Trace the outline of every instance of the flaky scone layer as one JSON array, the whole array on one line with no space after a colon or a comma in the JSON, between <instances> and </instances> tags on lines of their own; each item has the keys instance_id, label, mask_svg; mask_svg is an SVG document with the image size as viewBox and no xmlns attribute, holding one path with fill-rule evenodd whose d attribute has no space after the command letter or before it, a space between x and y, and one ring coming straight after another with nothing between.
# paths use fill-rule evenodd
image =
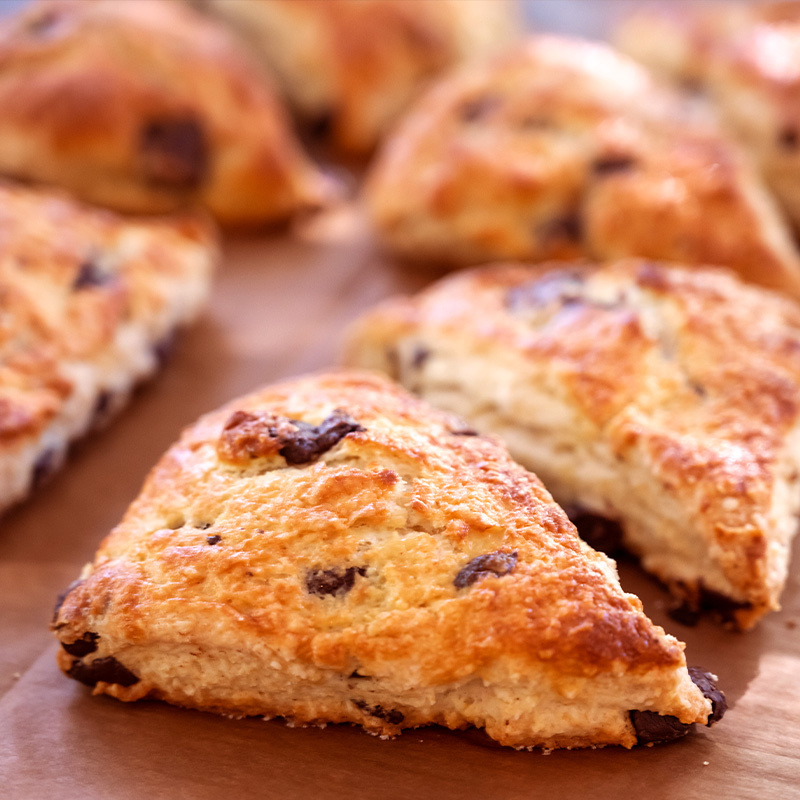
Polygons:
<instances>
[{"instance_id":1,"label":"flaky scone layer","mask_svg":"<svg viewBox=\"0 0 800 800\"><path fill-rule=\"evenodd\" d=\"M183 3L170 0L92 0L46 0L2 20L0 34L0 172L14 177L62 186L86 200L127 212L158 213L201 203L226 225L252 225L278 221L328 202L333 187L302 153L277 94L258 65L226 30Z\"/></svg>"},{"instance_id":2,"label":"flaky scone layer","mask_svg":"<svg viewBox=\"0 0 800 800\"><path fill-rule=\"evenodd\" d=\"M785 223L751 164L694 105L658 85L639 64L601 44L540 35L490 61L468 67L442 80L411 110L386 143L368 177L366 195L369 212L382 242L401 256L459 266L509 258L537 261L589 257L603 260L631 256L734 267L746 280L800 294L800 262Z\"/></svg>"},{"instance_id":3,"label":"flaky scone layer","mask_svg":"<svg viewBox=\"0 0 800 800\"><path fill-rule=\"evenodd\" d=\"M192 320L204 303L217 256L216 236L206 220L188 216L136 221L82 205L61 194L0 183L0 511L24 497L33 486L60 465L70 442L107 418L125 403L135 383L155 372L176 329Z\"/></svg>"},{"instance_id":4,"label":"flaky scone layer","mask_svg":"<svg viewBox=\"0 0 800 800\"><path fill-rule=\"evenodd\" d=\"M154 696L181 705L239 715L282 716L299 723L352 722L383 735L434 722L453 727L482 726L498 741L518 748L637 743L631 710L671 716L683 723L705 722L712 708L687 673L682 645L648 620L636 598L621 591L612 560L586 546L537 478L513 463L498 442L466 429L460 420L435 410L382 379L357 373L333 373L271 387L233 402L190 427L154 468L137 499L59 605L53 626L63 646L58 663L73 677L125 701Z\"/></svg>"},{"instance_id":5,"label":"flaky scone layer","mask_svg":"<svg viewBox=\"0 0 800 800\"><path fill-rule=\"evenodd\" d=\"M800 508L800 311L793 302L746 285L720 270L684 270L630 259L600 267L587 264L511 265L478 269L439 282L414 298L389 301L364 317L351 332L347 363L383 370L436 405L461 414L481 430L501 435L516 458L538 474L562 505L621 523L627 547L639 555L643 564L695 608L715 596L741 627L748 627L777 604L787 573L789 547Z\"/></svg>"},{"instance_id":6,"label":"flaky scone layer","mask_svg":"<svg viewBox=\"0 0 800 800\"><path fill-rule=\"evenodd\" d=\"M796 67L800 46L800 1L690 4L680 3L639 9L624 22L616 36L620 46L635 58L669 79L703 93L716 106L729 130L758 162L769 186L774 191L796 228L800 227L800 75Z\"/></svg>"},{"instance_id":7,"label":"flaky scone layer","mask_svg":"<svg viewBox=\"0 0 800 800\"><path fill-rule=\"evenodd\" d=\"M276 75L291 104L327 136L340 151L352 155L369 153L404 109L432 79L453 65L497 49L509 41L520 21L516 18L513 0L413 0L335 0L199 0L202 6L235 24L255 44L262 57Z\"/></svg>"}]
</instances>

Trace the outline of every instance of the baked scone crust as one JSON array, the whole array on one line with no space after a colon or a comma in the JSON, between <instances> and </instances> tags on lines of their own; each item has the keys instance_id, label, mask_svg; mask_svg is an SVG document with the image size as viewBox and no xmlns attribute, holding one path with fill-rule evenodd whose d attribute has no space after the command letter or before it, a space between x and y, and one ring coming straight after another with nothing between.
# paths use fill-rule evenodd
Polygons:
<instances>
[{"instance_id":1,"label":"baked scone crust","mask_svg":"<svg viewBox=\"0 0 800 800\"><path fill-rule=\"evenodd\" d=\"M325 132L339 151L353 156L369 153L407 105L420 93L430 80L453 65L499 48L512 38L519 24L513 0L413 0L335 0L201 0L201 5L235 24L254 44L279 81L287 97L300 114Z\"/></svg>"},{"instance_id":2,"label":"baked scone crust","mask_svg":"<svg viewBox=\"0 0 800 800\"><path fill-rule=\"evenodd\" d=\"M682 644L649 621L636 597L621 592L612 560L586 546L538 479L513 462L499 442L466 429L461 420L435 410L380 377L356 373L331 373L268 387L199 419L162 458L118 527L104 540L93 562L59 602L53 627L62 645L58 663L67 674L123 701L153 696L180 705L235 715L282 716L295 723L352 722L383 736L435 722L455 729L477 724L501 743L517 747L571 747L638 742L629 710L676 716L682 723L706 722L712 706L688 676Z\"/></svg>"},{"instance_id":3,"label":"baked scone crust","mask_svg":"<svg viewBox=\"0 0 800 800\"><path fill-rule=\"evenodd\" d=\"M460 266L507 258L534 261L586 257L600 260L636 256L694 264L712 263L734 268L747 280L800 295L800 265L788 229L751 163L720 135L717 125L693 104L655 83L640 65L602 44L549 36L536 36L493 60L470 66L442 80L412 109L385 144L369 174L365 191L368 210L381 240L393 252L407 258Z\"/></svg>"},{"instance_id":4,"label":"baked scone crust","mask_svg":"<svg viewBox=\"0 0 800 800\"><path fill-rule=\"evenodd\" d=\"M673 4L639 10L623 22L615 37L622 49L663 76L696 90L703 90L717 107L729 131L744 145L760 166L766 180L796 228L800 228L800 81L796 66L800 45L800 2L761 2L751 3Z\"/></svg>"},{"instance_id":5,"label":"baked scone crust","mask_svg":"<svg viewBox=\"0 0 800 800\"><path fill-rule=\"evenodd\" d=\"M625 545L693 611L711 599L741 628L751 627L765 612L778 607L800 504L800 308L771 292L744 285L725 271L678 269L639 260L626 260L599 267L585 263L496 266L459 273L435 284L416 297L387 301L357 323L350 333L346 363L385 371L434 404L464 416L480 430L502 436L514 457L539 475L561 506L615 520L622 526Z\"/></svg>"},{"instance_id":6,"label":"baked scone crust","mask_svg":"<svg viewBox=\"0 0 800 800\"><path fill-rule=\"evenodd\" d=\"M319 207L331 198L332 186L302 153L280 100L264 72L224 28L181 3L168 0L138 0L134 2L57 0L33 4L0 23L0 172L24 179L62 186L85 200L126 212L158 213L200 203L227 225L253 225L283 220L298 212Z\"/></svg>"},{"instance_id":7,"label":"baked scone crust","mask_svg":"<svg viewBox=\"0 0 800 800\"><path fill-rule=\"evenodd\" d=\"M59 193L0 183L0 435L0 511L24 497L33 486L62 463L69 442L105 420L125 402L134 384L156 371L174 331L191 320L204 304L217 254L216 234L207 220L192 216L133 221L111 212L84 206Z\"/></svg>"}]
</instances>

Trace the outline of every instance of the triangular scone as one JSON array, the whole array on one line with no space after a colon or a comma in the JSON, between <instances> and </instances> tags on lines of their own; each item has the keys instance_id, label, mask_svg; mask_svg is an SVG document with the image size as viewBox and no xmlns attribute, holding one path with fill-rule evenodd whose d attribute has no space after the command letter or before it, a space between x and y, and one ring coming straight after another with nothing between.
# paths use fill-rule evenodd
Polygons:
<instances>
[{"instance_id":1,"label":"triangular scone","mask_svg":"<svg viewBox=\"0 0 800 800\"><path fill-rule=\"evenodd\" d=\"M0 173L64 187L84 199L127 212L157 213L199 202L225 224L242 225L271 222L323 204L330 196L330 184L301 152L279 97L259 68L226 29L182 3L171 0L91 0L56 0L36 3L0 23Z\"/></svg>"},{"instance_id":2,"label":"triangular scone","mask_svg":"<svg viewBox=\"0 0 800 800\"><path fill-rule=\"evenodd\" d=\"M357 373L337 373L279 385L241 399L199 420L162 458L124 518L61 602L53 626L62 644L58 663L67 674L121 700L157 697L176 704L234 715L283 716L297 723L354 722L381 736L434 722L450 727L480 726L501 743L513 746L576 747L669 739L721 713L720 699L692 684L681 644L645 617L638 599L621 591L613 562L586 546L537 478L511 461L503 447L382 379Z\"/></svg>"},{"instance_id":3,"label":"triangular scone","mask_svg":"<svg viewBox=\"0 0 800 800\"><path fill-rule=\"evenodd\" d=\"M744 145L759 164L770 187L776 194L796 228L800 228L800 77L796 67L800 38L800 1L788 2L673 3L639 8L620 26L616 39L625 51L652 69L684 86L703 92L716 106L729 130Z\"/></svg>"},{"instance_id":4,"label":"triangular scone","mask_svg":"<svg viewBox=\"0 0 800 800\"><path fill-rule=\"evenodd\" d=\"M261 56L274 72L288 100L336 149L352 155L363 155L371 151L409 103L427 86L431 79L456 64L503 47L520 27L515 0L417 0L280 0L199 0L199 4L235 24L256 46Z\"/></svg>"},{"instance_id":5,"label":"triangular scone","mask_svg":"<svg viewBox=\"0 0 800 800\"><path fill-rule=\"evenodd\" d=\"M775 607L787 575L790 541L796 531L800 497L800 310L794 302L745 284L721 270L682 270L639 261L623 261L596 268L588 265L497 266L471 271L440 282L413 299L392 300L365 317L352 332L348 363L385 370L436 405L461 414L482 431L501 435L519 462L536 472L561 505L619 522L626 547L639 555L645 568L659 577L695 611L709 600L744 629Z\"/></svg>"},{"instance_id":6,"label":"triangular scone","mask_svg":"<svg viewBox=\"0 0 800 800\"><path fill-rule=\"evenodd\" d=\"M159 219L130 219L111 212L85 206L59 193L0 183L0 512L18 500L62 463L69 443L103 421L126 402L134 385L157 370L177 329L192 320L204 304L218 253L216 237L209 220L186 215Z\"/></svg>"},{"instance_id":7,"label":"triangular scone","mask_svg":"<svg viewBox=\"0 0 800 800\"><path fill-rule=\"evenodd\" d=\"M381 239L393 252L417 260L433 259L456 267L507 258L537 261L586 257L602 260L631 256L733 267L747 280L800 295L800 261L785 223L753 167L692 104L658 85L640 65L600 43L538 35L490 62L473 64L439 82L409 113L387 141L368 177L366 192L370 213Z\"/></svg>"}]
</instances>

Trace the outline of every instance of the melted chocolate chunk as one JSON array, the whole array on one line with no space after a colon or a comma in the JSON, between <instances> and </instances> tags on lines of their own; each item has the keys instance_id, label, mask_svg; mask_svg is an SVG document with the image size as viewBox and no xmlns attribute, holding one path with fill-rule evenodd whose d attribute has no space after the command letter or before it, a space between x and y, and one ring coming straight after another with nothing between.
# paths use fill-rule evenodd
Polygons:
<instances>
[{"instance_id":1,"label":"melted chocolate chunk","mask_svg":"<svg viewBox=\"0 0 800 800\"><path fill-rule=\"evenodd\" d=\"M105 657L93 661L88 664L76 659L67 672L69 676L88 686L94 686L100 681L127 687L139 682L139 678L113 657Z\"/></svg>"},{"instance_id":2,"label":"melted chocolate chunk","mask_svg":"<svg viewBox=\"0 0 800 800\"><path fill-rule=\"evenodd\" d=\"M205 133L200 122L193 117L156 119L149 121L142 130L140 140L140 151L142 170L147 180L153 184L182 189L194 189L201 183L207 172L208 164L208 146Z\"/></svg>"},{"instance_id":3,"label":"melted chocolate chunk","mask_svg":"<svg viewBox=\"0 0 800 800\"><path fill-rule=\"evenodd\" d=\"M70 643L61 642L62 648L71 655L81 658L94 652L97 650L97 642L100 638L99 634L93 632L87 631L78 639Z\"/></svg>"},{"instance_id":4,"label":"melted chocolate chunk","mask_svg":"<svg viewBox=\"0 0 800 800\"><path fill-rule=\"evenodd\" d=\"M171 333L167 335L153 345L152 351L159 367L163 367L172 355L175 349L176 339L175 335Z\"/></svg>"},{"instance_id":5,"label":"melted chocolate chunk","mask_svg":"<svg viewBox=\"0 0 800 800\"><path fill-rule=\"evenodd\" d=\"M77 579L68 585L68 587L61 593L57 597L53 612L52 621L55 624L60 610L67 597L70 593L72 591L83 583L83 579Z\"/></svg>"},{"instance_id":6,"label":"melted chocolate chunk","mask_svg":"<svg viewBox=\"0 0 800 800\"><path fill-rule=\"evenodd\" d=\"M57 452L55 448L47 448L38 456L34 464L31 476L31 488L36 488L43 484L56 470L58 465Z\"/></svg>"},{"instance_id":7,"label":"melted chocolate chunk","mask_svg":"<svg viewBox=\"0 0 800 800\"><path fill-rule=\"evenodd\" d=\"M308 134L315 139L327 139L331 135L334 128L335 116L333 110L328 110L317 113L308 123Z\"/></svg>"},{"instance_id":8,"label":"melted chocolate chunk","mask_svg":"<svg viewBox=\"0 0 800 800\"><path fill-rule=\"evenodd\" d=\"M714 681L714 676L710 673L700 668L694 667L689 667L688 670L693 683L700 689L706 699L710 700L712 704L712 711L706 724L710 726L722 718L728 707L724 693L718 689Z\"/></svg>"},{"instance_id":9,"label":"melted chocolate chunk","mask_svg":"<svg viewBox=\"0 0 800 800\"><path fill-rule=\"evenodd\" d=\"M368 715L382 719L394 725L398 725L404 721L404 714L396 710L384 709L381 705L372 706L368 705L364 700L352 700L354 704Z\"/></svg>"},{"instance_id":10,"label":"melted chocolate chunk","mask_svg":"<svg viewBox=\"0 0 800 800\"><path fill-rule=\"evenodd\" d=\"M454 580L454 584L457 589L464 588L473 584L480 579L489 575L501 577L510 573L516 565L518 557L517 552L507 553L498 551L476 557L469 562L459 571Z\"/></svg>"},{"instance_id":11,"label":"melted chocolate chunk","mask_svg":"<svg viewBox=\"0 0 800 800\"><path fill-rule=\"evenodd\" d=\"M579 298L584 280L580 272L567 269L557 269L548 273L540 279L511 288L506 295L506 305L509 310L516 313L543 308L554 303L562 303Z\"/></svg>"},{"instance_id":12,"label":"melted chocolate chunk","mask_svg":"<svg viewBox=\"0 0 800 800\"><path fill-rule=\"evenodd\" d=\"M579 214L575 212L554 218L537 226L536 231L537 238L545 245L549 245L559 241L565 241L571 243L579 243L583 235L583 224Z\"/></svg>"},{"instance_id":13,"label":"melted chocolate chunk","mask_svg":"<svg viewBox=\"0 0 800 800\"><path fill-rule=\"evenodd\" d=\"M706 587L701 583L697 589L689 594L680 601L667 610L671 618L684 625L693 626L697 624L703 613L709 613L724 623L736 625L736 611L750 609L750 604L736 601Z\"/></svg>"},{"instance_id":14,"label":"melted chocolate chunk","mask_svg":"<svg viewBox=\"0 0 800 800\"><path fill-rule=\"evenodd\" d=\"M342 596L348 593L353 587L356 575L365 576L367 571L366 567L350 567L340 570L335 568L327 570L312 570L307 573L306 580L306 587L308 592L323 597L327 595Z\"/></svg>"},{"instance_id":15,"label":"melted chocolate chunk","mask_svg":"<svg viewBox=\"0 0 800 800\"><path fill-rule=\"evenodd\" d=\"M487 95L474 98L464 103L459 110L459 115L461 120L466 123L472 123L486 118L496 109L500 106L500 100L497 96L491 95Z\"/></svg>"},{"instance_id":16,"label":"melted chocolate chunk","mask_svg":"<svg viewBox=\"0 0 800 800\"><path fill-rule=\"evenodd\" d=\"M622 547L623 537L623 532L618 522L590 513L578 511L570 515L570 519L576 527L581 538L594 549L612 555Z\"/></svg>"},{"instance_id":17,"label":"melted chocolate chunk","mask_svg":"<svg viewBox=\"0 0 800 800\"><path fill-rule=\"evenodd\" d=\"M297 433L284 439L279 452L286 460L289 465L296 465L310 463L332 448L342 439L350 433L365 430L343 411L337 409L318 426L314 426L307 423L292 421Z\"/></svg>"},{"instance_id":18,"label":"melted chocolate chunk","mask_svg":"<svg viewBox=\"0 0 800 800\"><path fill-rule=\"evenodd\" d=\"M611 174L631 171L636 165L636 161L632 156L619 155L611 156L611 155L596 159L592 165L592 171L595 176L605 176Z\"/></svg>"},{"instance_id":19,"label":"melted chocolate chunk","mask_svg":"<svg viewBox=\"0 0 800 800\"><path fill-rule=\"evenodd\" d=\"M108 284L114 280L114 275L104 270L94 260L88 259L81 263L78 273L72 285L73 290L78 291L97 287L101 287Z\"/></svg>"},{"instance_id":20,"label":"melted chocolate chunk","mask_svg":"<svg viewBox=\"0 0 800 800\"><path fill-rule=\"evenodd\" d=\"M699 623L701 616L701 611L691 603L686 601L680 601L668 607L667 613L671 619L679 623L688 627L694 627Z\"/></svg>"},{"instance_id":21,"label":"melted chocolate chunk","mask_svg":"<svg viewBox=\"0 0 800 800\"><path fill-rule=\"evenodd\" d=\"M212 545L212 546L217 544L221 541L222 537L219 535L211 535L206 538L207 544Z\"/></svg>"},{"instance_id":22,"label":"melted chocolate chunk","mask_svg":"<svg viewBox=\"0 0 800 800\"><path fill-rule=\"evenodd\" d=\"M686 735L691 728L693 724L683 724L678 718L668 715L661 715L656 712L633 710L629 712L631 721L636 732L639 744L651 744L666 743L681 738Z\"/></svg>"},{"instance_id":23,"label":"melted chocolate chunk","mask_svg":"<svg viewBox=\"0 0 800 800\"><path fill-rule=\"evenodd\" d=\"M786 126L780 130L778 136L778 142L781 147L787 150L793 150L797 148L800 143L800 135L794 126Z\"/></svg>"}]
</instances>

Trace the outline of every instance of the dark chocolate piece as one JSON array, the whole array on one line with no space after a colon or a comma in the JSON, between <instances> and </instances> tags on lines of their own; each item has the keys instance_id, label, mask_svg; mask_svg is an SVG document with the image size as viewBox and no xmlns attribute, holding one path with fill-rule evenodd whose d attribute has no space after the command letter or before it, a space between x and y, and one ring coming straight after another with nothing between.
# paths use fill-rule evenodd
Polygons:
<instances>
[{"instance_id":1,"label":"dark chocolate piece","mask_svg":"<svg viewBox=\"0 0 800 800\"><path fill-rule=\"evenodd\" d=\"M381 705L371 706L362 700L354 699L352 702L360 709L369 715L375 717L382 719L394 725L398 725L404 721L404 714L396 710L384 709Z\"/></svg>"},{"instance_id":2,"label":"dark chocolate piece","mask_svg":"<svg viewBox=\"0 0 800 800\"><path fill-rule=\"evenodd\" d=\"M571 243L579 243L583 235L583 224L578 212L572 212L552 219L537 226L536 231L537 238L546 245L559 241L565 241Z\"/></svg>"},{"instance_id":3,"label":"dark chocolate piece","mask_svg":"<svg viewBox=\"0 0 800 800\"><path fill-rule=\"evenodd\" d=\"M218 544L221 540L222 537L219 535L211 535L206 538L207 543L212 546Z\"/></svg>"},{"instance_id":4,"label":"dark chocolate piece","mask_svg":"<svg viewBox=\"0 0 800 800\"><path fill-rule=\"evenodd\" d=\"M428 359L430 355L430 350L422 345L417 345L412 352L411 365L416 369L421 368Z\"/></svg>"},{"instance_id":5,"label":"dark chocolate piece","mask_svg":"<svg viewBox=\"0 0 800 800\"><path fill-rule=\"evenodd\" d=\"M609 155L596 159L592 164L592 171L595 176L605 176L611 174L631 171L636 165L636 161L633 157L625 155Z\"/></svg>"},{"instance_id":6,"label":"dark chocolate piece","mask_svg":"<svg viewBox=\"0 0 800 800\"><path fill-rule=\"evenodd\" d=\"M365 576L367 571L365 567L350 567L340 570L335 568L326 570L311 570L307 573L306 580L307 591L311 594L315 594L323 597L327 595L342 596L348 593L353 587L356 575Z\"/></svg>"},{"instance_id":7,"label":"dark chocolate piece","mask_svg":"<svg viewBox=\"0 0 800 800\"><path fill-rule=\"evenodd\" d=\"M581 538L593 548L611 556L622 547L623 537L623 532L618 522L592 513L579 511L569 515L571 520L576 527Z\"/></svg>"},{"instance_id":8,"label":"dark chocolate piece","mask_svg":"<svg viewBox=\"0 0 800 800\"><path fill-rule=\"evenodd\" d=\"M719 721L724 715L728 707L727 701L723 692L717 688L714 677L712 674L698 667L689 667L688 670L693 683L700 689L706 699L710 700L712 704L712 711L706 724L708 727Z\"/></svg>"},{"instance_id":9,"label":"dark chocolate piece","mask_svg":"<svg viewBox=\"0 0 800 800\"><path fill-rule=\"evenodd\" d=\"M73 290L78 291L97 287L101 287L108 284L114 279L114 275L104 270L93 259L86 259L81 264L77 275L72 285Z\"/></svg>"},{"instance_id":10,"label":"dark chocolate piece","mask_svg":"<svg viewBox=\"0 0 800 800\"><path fill-rule=\"evenodd\" d=\"M200 122L194 117L166 118L151 120L142 129L140 141L140 151L142 170L147 180L153 184L179 189L194 189L201 183L208 170L208 146L205 133Z\"/></svg>"},{"instance_id":11,"label":"dark chocolate piece","mask_svg":"<svg viewBox=\"0 0 800 800\"><path fill-rule=\"evenodd\" d=\"M101 681L111 684L115 684L125 687L131 686L140 680L137 676L125 667L113 657L106 657L85 663L77 658L67 672L69 676L88 686L94 686Z\"/></svg>"},{"instance_id":12,"label":"dark chocolate piece","mask_svg":"<svg viewBox=\"0 0 800 800\"><path fill-rule=\"evenodd\" d=\"M778 136L778 142L781 147L787 150L793 150L797 148L800 143L800 135L796 127L789 125L787 125L780 130Z\"/></svg>"},{"instance_id":13,"label":"dark chocolate piece","mask_svg":"<svg viewBox=\"0 0 800 800\"><path fill-rule=\"evenodd\" d=\"M480 435L478 431L472 428L468 427L462 427L464 428L452 429L450 431L451 434L456 436L475 437Z\"/></svg>"},{"instance_id":14,"label":"dark chocolate piece","mask_svg":"<svg viewBox=\"0 0 800 800\"><path fill-rule=\"evenodd\" d=\"M694 627L699 623L701 616L700 609L693 604L685 600L676 602L667 609L667 613L670 618L679 623L688 627Z\"/></svg>"},{"instance_id":15,"label":"dark chocolate piece","mask_svg":"<svg viewBox=\"0 0 800 800\"><path fill-rule=\"evenodd\" d=\"M631 710L629 714L640 745L666 743L681 738L687 734L691 728L693 724L684 724L676 717L669 715L661 715L656 712L648 711Z\"/></svg>"},{"instance_id":16,"label":"dark chocolate piece","mask_svg":"<svg viewBox=\"0 0 800 800\"><path fill-rule=\"evenodd\" d=\"M332 110L318 112L308 123L308 134L315 139L327 139L331 134L334 128L335 115Z\"/></svg>"},{"instance_id":17,"label":"dark chocolate piece","mask_svg":"<svg viewBox=\"0 0 800 800\"><path fill-rule=\"evenodd\" d=\"M454 584L457 589L464 588L473 584L480 579L489 575L501 577L510 573L516 565L518 558L517 552L506 553L501 551L481 555L471 560L459 571L454 580Z\"/></svg>"},{"instance_id":18,"label":"dark chocolate piece","mask_svg":"<svg viewBox=\"0 0 800 800\"><path fill-rule=\"evenodd\" d=\"M169 333L164 337L153 345L152 351L159 367L163 367L172 355L175 349L176 341L176 337L174 333Z\"/></svg>"},{"instance_id":19,"label":"dark chocolate piece","mask_svg":"<svg viewBox=\"0 0 800 800\"><path fill-rule=\"evenodd\" d=\"M53 448L47 448L38 456L34 464L31 476L31 488L36 488L43 484L56 470L57 466L57 451Z\"/></svg>"},{"instance_id":20,"label":"dark chocolate piece","mask_svg":"<svg viewBox=\"0 0 800 800\"><path fill-rule=\"evenodd\" d=\"M62 648L71 655L81 658L94 652L97 650L97 642L100 638L99 634L89 631L87 631L78 639L70 643L61 642Z\"/></svg>"}]
</instances>

